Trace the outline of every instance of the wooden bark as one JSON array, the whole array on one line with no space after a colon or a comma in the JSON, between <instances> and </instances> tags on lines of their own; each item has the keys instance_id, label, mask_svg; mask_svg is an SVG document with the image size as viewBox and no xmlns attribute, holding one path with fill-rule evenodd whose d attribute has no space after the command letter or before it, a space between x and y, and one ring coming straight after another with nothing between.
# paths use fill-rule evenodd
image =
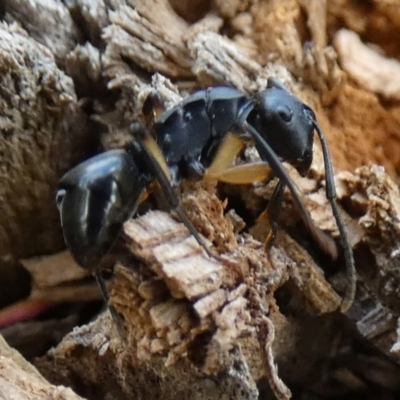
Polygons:
<instances>
[{"instance_id":1,"label":"wooden bark","mask_svg":"<svg viewBox=\"0 0 400 400\"><path fill-rule=\"evenodd\" d=\"M16 351L9 347L2 337L0 337L0 399L5 400L13 399L18 400L38 400L46 398L48 399L71 400L78 400L83 398L74 393L71 389L60 386L51 385L41 374Z\"/></svg>"},{"instance_id":2,"label":"wooden bark","mask_svg":"<svg viewBox=\"0 0 400 400\"><path fill-rule=\"evenodd\" d=\"M115 322L107 311L92 322L69 333L59 345L34 363L50 383L68 385L87 399L176 398L286 399L367 398L397 399L400 394L399 285L399 234L400 192L395 182L400 163L397 73L400 51L396 38L399 28L397 2L371 2L367 5L349 0L220 1L104 0L32 1L28 8L22 1L8 0L5 21L0 27L0 44L3 92L0 149L2 145L0 206L6 213L0 217L0 267L9 269L20 259L35 281L29 300L52 301L91 300L96 296L91 285L75 287L83 277L63 255L25 260L29 256L61 250L62 242L53 198L58 176L101 142L105 149L116 147L130 139L126 129L133 117L143 120L142 105L149 92L157 90L169 108L198 87L222 83L236 87L249 95L264 88L269 76L277 77L313 108L328 138L335 166L338 197L355 254L358 277L356 301L346 316L337 312L345 286L343 261L332 262L309 240L287 192L285 196L280 233L269 253L263 247L266 231L265 221L254 221L271 195L274 182L242 186L184 183L178 190L184 209L218 257L209 259L180 222L164 211L154 210L127 222L121 239L128 251L118 256L110 286L110 304L119 316ZM289 165L290 174L305 195L305 203L317 225L337 239L338 233L326 198L322 154L316 145L313 165L307 177L302 179ZM250 145L239 162L258 160L257 152ZM383 48L381 52L366 46L367 40ZM45 232L34 241L28 239L38 232Z\"/></svg>"},{"instance_id":3,"label":"wooden bark","mask_svg":"<svg viewBox=\"0 0 400 400\"><path fill-rule=\"evenodd\" d=\"M1 182L0 207L2 211L0 219L0 249L2 265L9 264L18 259L43 252L50 252L62 248L62 239L58 222L58 215L54 202L54 192L60 173L66 169L84 153L90 138L84 136L82 130L75 131L80 124L84 131L85 117L79 109L76 96L71 78L58 68L51 51L34 40L16 24L9 25L4 23L0 25L1 85L3 89L1 100L1 128L2 134L0 138L1 166L0 178Z\"/></svg>"}]
</instances>

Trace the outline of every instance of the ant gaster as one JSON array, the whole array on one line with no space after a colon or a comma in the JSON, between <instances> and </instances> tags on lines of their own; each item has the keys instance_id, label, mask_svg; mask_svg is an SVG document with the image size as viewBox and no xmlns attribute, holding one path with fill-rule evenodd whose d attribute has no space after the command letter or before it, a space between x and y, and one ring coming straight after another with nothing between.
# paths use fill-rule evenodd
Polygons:
<instances>
[{"instance_id":1,"label":"ant gaster","mask_svg":"<svg viewBox=\"0 0 400 400\"><path fill-rule=\"evenodd\" d=\"M132 122L130 129L135 139L130 143L126 149L110 150L93 157L73 168L62 177L59 183L56 200L59 209L65 242L78 265L93 272L106 302L108 302L108 293L101 273L100 262L104 255L110 250L117 238L122 228L123 223L129 219L136 211L145 190L154 180L158 181L169 207L176 213L197 241L205 250L209 256L214 256L179 205L179 201L170 184L169 172L162 155L156 143L146 132L142 124L138 122ZM120 330L119 320L114 310L109 308L114 320Z\"/></svg>"},{"instance_id":2,"label":"ant gaster","mask_svg":"<svg viewBox=\"0 0 400 400\"><path fill-rule=\"evenodd\" d=\"M176 106L162 113L154 124L157 142L161 151L139 123L132 124L136 140L125 150L112 150L94 157L72 169L61 179L57 198L66 243L78 264L86 268L96 267L102 256L110 250L118 235L124 221L134 214L142 193L151 181L158 180L171 209L175 210L196 240L212 255L195 229L179 206L179 202L172 189L168 175L168 167L171 172L172 182L177 183L181 176L192 178L208 177L225 182L246 183L269 177L272 172L279 180L267 209L272 229L267 242L271 243L277 229L277 223L285 187L289 188L303 220L316 242L333 258L337 258L337 249L332 239L314 225L301 199L301 193L289 176L279 158L292 163L303 176L311 166L314 129L321 140L326 173L326 193L339 229L345 257L348 286L341 307L343 312L350 308L355 292L355 273L353 255L337 205L332 166L326 141L311 109L294 96L278 81L270 78L266 89L249 98L236 89L225 87L214 87L199 91L188 97ZM264 163L229 167L247 139L253 140ZM106 290L99 271L95 268L95 275L105 296ZM145 104L144 111L149 112L149 104ZM150 95L148 103L154 102Z\"/></svg>"}]
</instances>

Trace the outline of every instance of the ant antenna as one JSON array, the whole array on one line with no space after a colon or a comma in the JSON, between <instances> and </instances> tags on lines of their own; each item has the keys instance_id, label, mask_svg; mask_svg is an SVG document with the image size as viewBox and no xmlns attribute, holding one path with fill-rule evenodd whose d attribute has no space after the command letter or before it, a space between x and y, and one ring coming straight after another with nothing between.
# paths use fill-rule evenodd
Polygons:
<instances>
[{"instance_id":1,"label":"ant antenna","mask_svg":"<svg viewBox=\"0 0 400 400\"><path fill-rule=\"evenodd\" d=\"M345 294L340 307L341 312L346 312L351 306L355 296L356 288L356 274L353 253L349 243L347 233L336 202L336 191L333 176L333 167L325 138L318 124L313 117L312 120L321 142L323 152L326 175L326 196L331 205L332 210L336 223L338 227L344 252L346 268L346 277L348 282ZM337 249L333 242L322 230L315 226L301 199L301 192L290 178L287 172L278 157L270 146L261 136L256 129L245 121L242 127L249 132L256 144L262 158L268 162L278 178L284 181L292 194L295 203L301 214L303 221L316 242L329 254L337 254Z\"/></svg>"},{"instance_id":2,"label":"ant antenna","mask_svg":"<svg viewBox=\"0 0 400 400\"><path fill-rule=\"evenodd\" d=\"M336 192L333 169L329 151L325 136L315 119L313 119L314 126L318 134L321 144L323 153L325 169L326 189L326 196L331 205L332 210L340 235L341 244L344 250L344 255L346 267L347 288L340 308L343 313L347 311L351 306L354 300L356 291L356 282L357 280L353 252L350 245L347 234L336 200Z\"/></svg>"}]
</instances>

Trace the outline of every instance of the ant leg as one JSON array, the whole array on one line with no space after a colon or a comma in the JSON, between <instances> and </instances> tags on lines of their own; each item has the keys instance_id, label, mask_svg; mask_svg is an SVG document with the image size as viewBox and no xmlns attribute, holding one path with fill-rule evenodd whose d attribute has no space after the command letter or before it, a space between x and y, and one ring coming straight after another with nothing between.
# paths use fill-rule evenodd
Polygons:
<instances>
[{"instance_id":1,"label":"ant leg","mask_svg":"<svg viewBox=\"0 0 400 400\"><path fill-rule=\"evenodd\" d=\"M123 338L123 332L121 324L120 318L114 307L109 305L109 297L107 288L106 283L102 275L100 267L96 267L94 271L94 275L97 283L99 287L104 301L107 306L111 316L114 322L121 337Z\"/></svg>"},{"instance_id":2,"label":"ant leg","mask_svg":"<svg viewBox=\"0 0 400 400\"><path fill-rule=\"evenodd\" d=\"M142 111L148 123L152 123L157 120L166 109L163 101L160 95L157 91L153 91L148 94L145 100L142 107Z\"/></svg>"},{"instance_id":3,"label":"ant leg","mask_svg":"<svg viewBox=\"0 0 400 400\"><path fill-rule=\"evenodd\" d=\"M310 216L304 204L302 193L294 183L280 160L268 143L263 139L256 129L244 121L243 127L251 136L255 142L258 150L262 159L268 162L275 176L279 178L289 189L292 195L295 204L302 218L304 223L315 241L326 253L330 255L332 259L336 259L338 255L338 252L336 244L333 239L316 226Z\"/></svg>"},{"instance_id":4,"label":"ant leg","mask_svg":"<svg viewBox=\"0 0 400 400\"><path fill-rule=\"evenodd\" d=\"M246 122L244 122L243 127L251 136L255 142L262 158L268 162L278 178L283 180L288 187L293 197L295 203L302 217L303 221L316 242L328 254L335 260L338 255L338 251L335 242L321 230L315 226L302 200L302 196L301 192L290 178L287 172L279 159L270 146L261 136L257 130ZM313 120L314 126L317 131L319 137L322 145L326 174L326 195L331 205L332 211L338 227L345 256L346 270L346 274L348 281L348 286L340 308L342 312L346 312L350 307L355 297L356 283L356 275L354 263L353 253L347 237L347 234L336 203L336 193L333 176L333 169L327 144L324 135L315 120Z\"/></svg>"},{"instance_id":5,"label":"ant leg","mask_svg":"<svg viewBox=\"0 0 400 400\"><path fill-rule=\"evenodd\" d=\"M143 126L140 122L135 122L131 124L131 131L134 136L140 145L145 156L142 161L145 163L147 168L158 182L160 185L166 200L169 205L171 210L175 211L179 218L199 244L205 251L209 257L219 259L219 257L211 251L205 242L191 222L184 211L179 204L179 200L172 187L169 176L169 169L161 152L155 141L146 132Z\"/></svg>"},{"instance_id":6,"label":"ant leg","mask_svg":"<svg viewBox=\"0 0 400 400\"><path fill-rule=\"evenodd\" d=\"M346 312L351 306L355 298L357 278L353 253L344 224L336 200L336 189L334 181L334 176L332 163L327 143L324 134L316 121L313 117L314 126L320 139L324 158L326 183L326 196L331 206L332 210L339 232L342 246L344 250L344 255L346 267L346 277L348 284L341 306L341 311Z\"/></svg>"},{"instance_id":7,"label":"ant leg","mask_svg":"<svg viewBox=\"0 0 400 400\"><path fill-rule=\"evenodd\" d=\"M231 133L227 133L218 147L211 164L206 171L204 179L213 181L218 180L218 176L224 171L225 171L231 167L237 156L244 147L244 140L235 135Z\"/></svg>"},{"instance_id":8,"label":"ant leg","mask_svg":"<svg viewBox=\"0 0 400 400\"><path fill-rule=\"evenodd\" d=\"M236 166L232 166L235 159L244 146L244 140L234 134L228 133L219 147L211 165L206 171L204 175L204 180L209 181L217 181L235 184L248 184L257 181L263 181L268 179L271 174L271 169L267 163L263 162L257 162L248 164L244 164Z\"/></svg>"},{"instance_id":9,"label":"ant leg","mask_svg":"<svg viewBox=\"0 0 400 400\"><path fill-rule=\"evenodd\" d=\"M205 179L211 181L217 181L234 184L250 184L259 181L267 181L272 175L272 171L270 167L267 163L263 162L253 162L255 163L245 164L234 166L218 172L210 172L207 170L205 175Z\"/></svg>"},{"instance_id":10,"label":"ant leg","mask_svg":"<svg viewBox=\"0 0 400 400\"><path fill-rule=\"evenodd\" d=\"M275 240L278 228L278 221L282 206L284 190L285 190L285 185L280 179L274 190L273 194L265 211L262 213L261 218L267 217L270 225L270 230L265 240L264 246L267 251L270 248Z\"/></svg>"}]
</instances>

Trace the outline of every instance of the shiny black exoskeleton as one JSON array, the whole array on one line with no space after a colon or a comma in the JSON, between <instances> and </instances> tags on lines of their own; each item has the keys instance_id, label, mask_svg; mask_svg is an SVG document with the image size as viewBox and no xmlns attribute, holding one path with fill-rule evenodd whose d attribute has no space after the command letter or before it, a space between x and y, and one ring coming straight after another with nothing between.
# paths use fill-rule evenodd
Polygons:
<instances>
[{"instance_id":1,"label":"shiny black exoskeleton","mask_svg":"<svg viewBox=\"0 0 400 400\"><path fill-rule=\"evenodd\" d=\"M140 196L153 177L142 166L142 154L132 145L129 150L112 150L98 155L80 164L64 175L60 181L57 199L65 239L66 243L77 263L84 267L92 266L101 259L108 251L118 236L122 223L128 219L136 210Z\"/></svg>"},{"instance_id":2,"label":"shiny black exoskeleton","mask_svg":"<svg viewBox=\"0 0 400 400\"><path fill-rule=\"evenodd\" d=\"M162 155L157 153L157 146L151 140L140 123L132 123L131 130L135 138L130 144L127 149L111 150L98 155L78 165L65 174L60 180L57 195L57 204L60 212L61 222L66 243L71 253L78 264L84 268L93 269L99 266L100 260L110 249L116 240L124 222L135 213L142 194L149 184L155 180L158 181L168 204L177 214L202 247L208 250L203 241L179 206L179 202L160 163Z\"/></svg>"},{"instance_id":3,"label":"shiny black exoskeleton","mask_svg":"<svg viewBox=\"0 0 400 400\"><path fill-rule=\"evenodd\" d=\"M165 170L170 168L173 183L177 183L181 176L189 178L201 178L223 149L228 132L233 132L241 138L253 140L262 159L268 163L273 173L279 180L268 207L268 213L273 231L276 227L285 186L289 188L305 224L318 244L335 258L336 244L314 225L301 199L301 194L289 176L281 161L289 161L303 176L311 166L314 130L318 133L324 155L326 174L326 193L339 229L344 250L349 286L342 304L343 312L351 305L355 290L355 276L353 255L337 205L332 166L326 141L311 109L294 96L278 81L270 78L266 89L250 97L233 88L218 87L201 90L188 97L176 106L164 112L154 124L157 142L163 155L154 154L159 150L152 146L142 126L136 124L133 130L136 139L127 150L118 150L106 152L87 161L71 170L61 179L58 195L58 203L66 242L76 261L85 268L95 268L103 255L108 252L116 239L124 221L135 212L141 193L152 180L158 180L171 209L175 210L197 241L211 254L179 205Z\"/></svg>"},{"instance_id":4,"label":"shiny black exoskeleton","mask_svg":"<svg viewBox=\"0 0 400 400\"><path fill-rule=\"evenodd\" d=\"M213 155L223 137L234 125L241 111L248 101L242 92L230 87L212 87L207 89L197 91L174 107L164 112L154 124L154 129L156 133L156 139L170 168L174 181L178 181L181 175L190 178L202 178L206 169L213 160Z\"/></svg>"},{"instance_id":5,"label":"shiny black exoskeleton","mask_svg":"<svg viewBox=\"0 0 400 400\"><path fill-rule=\"evenodd\" d=\"M249 98L236 89L228 87L213 87L196 92L174 107L164 112L154 124L157 142L161 149L174 177L178 180L180 175L190 178L195 177L201 178L207 168L212 163L215 152L228 131L232 131L240 135L252 137L251 133L244 127L246 122L256 129L277 155L297 168L302 175L306 173L311 165L315 116L311 109L294 96L278 81L270 78L266 89Z\"/></svg>"},{"instance_id":6,"label":"shiny black exoskeleton","mask_svg":"<svg viewBox=\"0 0 400 400\"><path fill-rule=\"evenodd\" d=\"M213 162L217 151L223 151L224 139L229 130L241 137L253 140L262 159L268 163L273 173L279 180L267 210L272 229L276 232L277 220L282 203L284 188L288 187L299 210L305 224L316 241L326 252L337 258L337 250L333 241L314 225L301 199L301 194L282 164L281 159L292 164L303 177L312 164L314 130L320 138L323 151L326 175L326 195L330 203L339 231L344 252L347 276L349 284L341 308L345 312L354 300L356 279L353 255L346 231L337 206L332 164L327 143L311 108L302 102L288 91L285 86L275 79L269 79L266 89L250 97L235 89L227 87L213 87L199 91L189 96L176 106L164 112L154 124L156 140L161 148L168 165L174 182L178 182L181 176L188 178L201 178L207 169Z\"/></svg>"}]
</instances>

